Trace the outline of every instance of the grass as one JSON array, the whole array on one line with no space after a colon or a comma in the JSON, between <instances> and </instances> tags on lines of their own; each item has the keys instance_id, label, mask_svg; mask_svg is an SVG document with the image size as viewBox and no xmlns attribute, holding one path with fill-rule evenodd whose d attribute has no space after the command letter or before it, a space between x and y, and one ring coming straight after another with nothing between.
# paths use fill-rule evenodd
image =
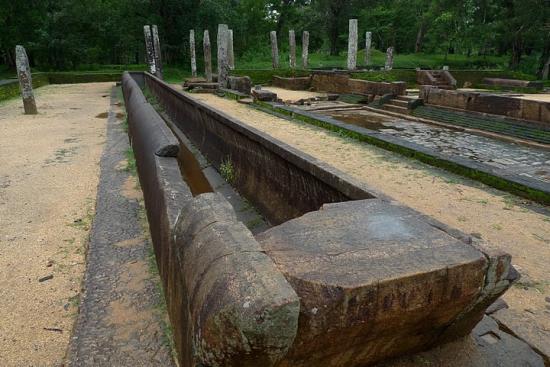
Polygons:
<instances>
[{"instance_id":1,"label":"grass","mask_svg":"<svg viewBox=\"0 0 550 367\"><path fill-rule=\"evenodd\" d=\"M230 158L231 157L227 157L220 165L219 171L222 177L229 183L233 183L236 177L235 176L235 172L233 164Z\"/></svg>"}]
</instances>

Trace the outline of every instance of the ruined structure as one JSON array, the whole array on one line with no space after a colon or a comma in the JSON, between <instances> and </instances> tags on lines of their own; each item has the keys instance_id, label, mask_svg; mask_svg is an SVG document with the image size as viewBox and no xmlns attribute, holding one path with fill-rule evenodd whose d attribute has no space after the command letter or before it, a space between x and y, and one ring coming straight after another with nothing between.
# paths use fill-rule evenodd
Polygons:
<instances>
[{"instance_id":1,"label":"ruined structure","mask_svg":"<svg viewBox=\"0 0 550 367\"><path fill-rule=\"evenodd\" d=\"M394 49L391 45L389 48L388 46L386 53L385 70L392 70L393 66L393 60L394 54L393 56Z\"/></svg>"},{"instance_id":2,"label":"ruined structure","mask_svg":"<svg viewBox=\"0 0 550 367\"><path fill-rule=\"evenodd\" d=\"M364 366L405 353L424 349L466 335L482 318L486 308L511 285L516 276L510 257L480 240L466 235L400 204L343 173L211 107L177 91L153 75L135 73L135 80L127 72L122 80L129 124L160 274L164 287L181 365L266 366ZM270 229L254 234L239 221L234 207L211 184L211 192L192 194L193 182L184 180L178 170L178 159L161 153L176 139L160 117L145 100L137 82L147 87L156 98L179 141L181 149L191 145L210 165L204 172L206 180L223 167L231 167L230 184L267 219Z\"/></svg>"},{"instance_id":3,"label":"ruined structure","mask_svg":"<svg viewBox=\"0 0 550 367\"><path fill-rule=\"evenodd\" d=\"M296 45L295 34L294 30L289 30L289 67L291 68L295 68L296 66Z\"/></svg>"},{"instance_id":4,"label":"ruined structure","mask_svg":"<svg viewBox=\"0 0 550 367\"><path fill-rule=\"evenodd\" d=\"M207 82L212 82L212 69L211 52L211 48L209 35L209 31L205 29L204 33L203 42L204 62L205 68L205 75Z\"/></svg>"},{"instance_id":5,"label":"ruined structure","mask_svg":"<svg viewBox=\"0 0 550 367\"><path fill-rule=\"evenodd\" d=\"M149 66L149 72L154 75L156 75L156 68L155 53L153 43L153 38L151 28L148 24L143 27L144 29L144 34L146 50L146 56L147 62Z\"/></svg>"},{"instance_id":6,"label":"ruined structure","mask_svg":"<svg viewBox=\"0 0 550 367\"><path fill-rule=\"evenodd\" d=\"M365 45L365 65L368 66L371 64L371 50L372 36L372 32L366 32Z\"/></svg>"},{"instance_id":7,"label":"ruined structure","mask_svg":"<svg viewBox=\"0 0 550 367\"><path fill-rule=\"evenodd\" d=\"M28 59L25 48L20 45L16 45L16 65L20 88L24 109L25 114L36 114L38 113L34 96L32 84L32 78L31 71Z\"/></svg>"},{"instance_id":8,"label":"ruined structure","mask_svg":"<svg viewBox=\"0 0 550 367\"><path fill-rule=\"evenodd\" d=\"M302 65L305 70L309 67L308 56L309 58L309 32L307 31L303 31L302 38Z\"/></svg>"},{"instance_id":9,"label":"ruined structure","mask_svg":"<svg viewBox=\"0 0 550 367\"><path fill-rule=\"evenodd\" d=\"M191 64L191 68L192 76L195 77L197 76L196 56L195 43L195 34L193 29L191 29L190 32L190 42L189 40L190 48Z\"/></svg>"},{"instance_id":10,"label":"ruined structure","mask_svg":"<svg viewBox=\"0 0 550 367\"><path fill-rule=\"evenodd\" d=\"M154 56L156 70L155 74L158 78L163 79L163 69L162 62L161 49L158 31L157 25L152 25L151 29L153 42Z\"/></svg>"},{"instance_id":11,"label":"ruined structure","mask_svg":"<svg viewBox=\"0 0 550 367\"><path fill-rule=\"evenodd\" d=\"M357 19L350 19L349 22L348 50L347 61L347 70L355 70L357 66L357 58L358 36L358 23Z\"/></svg>"},{"instance_id":12,"label":"ruined structure","mask_svg":"<svg viewBox=\"0 0 550 367\"><path fill-rule=\"evenodd\" d=\"M233 30L229 29L228 32L228 48L227 52L228 66L232 71L235 67L234 45L233 40Z\"/></svg>"},{"instance_id":13,"label":"ruined structure","mask_svg":"<svg viewBox=\"0 0 550 367\"><path fill-rule=\"evenodd\" d=\"M229 73L228 54L228 26L225 24L218 24L217 42L217 51L218 73L218 82L223 89L227 86L227 78Z\"/></svg>"},{"instance_id":14,"label":"ruined structure","mask_svg":"<svg viewBox=\"0 0 550 367\"><path fill-rule=\"evenodd\" d=\"M271 47L272 61L272 67L275 69L279 68L279 55L278 50L277 35L276 31L271 31L270 34Z\"/></svg>"}]
</instances>

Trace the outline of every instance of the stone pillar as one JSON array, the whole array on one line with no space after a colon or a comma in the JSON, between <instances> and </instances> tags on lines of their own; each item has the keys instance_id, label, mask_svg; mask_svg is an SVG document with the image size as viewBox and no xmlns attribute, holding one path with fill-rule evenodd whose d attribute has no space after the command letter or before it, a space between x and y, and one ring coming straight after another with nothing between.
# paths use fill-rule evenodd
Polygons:
<instances>
[{"instance_id":1,"label":"stone pillar","mask_svg":"<svg viewBox=\"0 0 550 367\"><path fill-rule=\"evenodd\" d=\"M308 63L309 49L308 51L309 45L309 32L307 31L303 31L302 40L302 56L303 68L306 69L309 67Z\"/></svg>"},{"instance_id":2,"label":"stone pillar","mask_svg":"<svg viewBox=\"0 0 550 367\"><path fill-rule=\"evenodd\" d=\"M368 66L371 64L371 49L372 37L372 33L370 32L366 32L365 51L365 65Z\"/></svg>"},{"instance_id":3,"label":"stone pillar","mask_svg":"<svg viewBox=\"0 0 550 367\"><path fill-rule=\"evenodd\" d=\"M204 33L203 42L204 62L205 68L205 75L207 82L212 82L212 70L211 51L211 47L209 35L209 31L205 29Z\"/></svg>"},{"instance_id":4,"label":"stone pillar","mask_svg":"<svg viewBox=\"0 0 550 367\"><path fill-rule=\"evenodd\" d=\"M143 27L144 29L144 33L146 49L146 59L149 66L149 72L154 75L156 74L155 55L153 43L153 39L152 35L151 28L148 24Z\"/></svg>"},{"instance_id":5,"label":"stone pillar","mask_svg":"<svg viewBox=\"0 0 550 367\"><path fill-rule=\"evenodd\" d=\"M193 29L191 29L189 34L190 42L190 47L191 65L191 69L192 77L196 77L197 75L196 57L195 42L195 34Z\"/></svg>"},{"instance_id":6,"label":"stone pillar","mask_svg":"<svg viewBox=\"0 0 550 367\"><path fill-rule=\"evenodd\" d=\"M349 22L348 50L347 65L347 70L355 70L357 65L357 59L358 37L358 23L357 19L350 19Z\"/></svg>"},{"instance_id":7,"label":"stone pillar","mask_svg":"<svg viewBox=\"0 0 550 367\"><path fill-rule=\"evenodd\" d=\"M24 110L25 114L38 114L34 96L32 85L32 80L31 71L27 55L25 50L23 46L17 45L16 48L16 63L18 79L19 79L20 89L23 101Z\"/></svg>"},{"instance_id":8,"label":"stone pillar","mask_svg":"<svg viewBox=\"0 0 550 367\"><path fill-rule=\"evenodd\" d=\"M227 55L229 68L232 70L235 68L234 49L233 38L233 30L228 30L228 57Z\"/></svg>"},{"instance_id":9,"label":"stone pillar","mask_svg":"<svg viewBox=\"0 0 550 367\"><path fill-rule=\"evenodd\" d=\"M295 34L294 30L289 30L289 64L290 68L295 68L296 66L296 45Z\"/></svg>"},{"instance_id":10,"label":"stone pillar","mask_svg":"<svg viewBox=\"0 0 550 367\"><path fill-rule=\"evenodd\" d=\"M218 82L222 88L227 88L227 83L229 67L227 58L228 54L228 49L227 51L228 43L228 26L225 24L219 24L217 37L218 43L217 47L218 71Z\"/></svg>"},{"instance_id":11,"label":"stone pillar","mask_svg":"<svg viewBox=\"0 0 550 367\"><path fill-rule=\"evenodd\" d=\"M279 57L277 40L277 36L276 31L271 31L270 34L271 45L272 53L272 65L274 69L280 68L279 67Z\"/></svg>"},{"instance_id":12,"label":"stone pillar","mask_svg":"<svg viewBox=\"0 0 550 367\"><path fill-rule=\"evenodd\" d=\"M394 48L390 46L390 47L387 48L385 66L385 70L392 70L393 66L393 54Z\"/></svg>"},{"instance_id":13,"label":"stone pillar","mask_svg":"<svg viewBox=\"0 0 550 367\"><path fill-rule=\"evenodd\" d=\"M157 25L152 25L153 47L154 45L154 55L156 70L156 76L161 79L163 79L163 70L162 63L161 50L159 38Z\"/></svg>"}]
</instances>

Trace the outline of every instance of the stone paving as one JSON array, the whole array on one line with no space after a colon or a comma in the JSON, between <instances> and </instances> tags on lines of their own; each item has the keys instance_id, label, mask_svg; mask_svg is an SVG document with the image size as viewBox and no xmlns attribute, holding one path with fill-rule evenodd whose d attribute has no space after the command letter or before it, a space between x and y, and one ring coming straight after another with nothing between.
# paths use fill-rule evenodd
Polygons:
<instances>
[{"instance_id":1,"label":"stone paving","mask_svg":"<svg viewBox=\"0 0 550 367\"><path fill-rule=\"evenodd\" d=\"M434 150L445 155L462 157L500 169L508 173L515 174L539 181L543 183L550 183L550 150L513 143L485 137L466 132L385 115L365 110L342 110L334 111L328 110L314 111L332 117L338 120L371 129L409 141Z\"/></svg>"},{"instance_id":2,"label":"stone paving","mask_svg":"<svg viewBox=\"0 0 550 367\"><path fill-rule=\"evenodd\" d=\"M96 213L90 237L83 299L68 354L68 366L174 366L169 338L166 333L167 323L158 275L150 271L157 266L151 263L151 245L141 223L140 205L141 193L136 187L136 180L127 168L126 153L129 148L128 137L120 122L114 118L117 111L121 111L113 91L107 131L107 143L100 163L101 171L97 197Z\"/></svg>"}]
</instances>

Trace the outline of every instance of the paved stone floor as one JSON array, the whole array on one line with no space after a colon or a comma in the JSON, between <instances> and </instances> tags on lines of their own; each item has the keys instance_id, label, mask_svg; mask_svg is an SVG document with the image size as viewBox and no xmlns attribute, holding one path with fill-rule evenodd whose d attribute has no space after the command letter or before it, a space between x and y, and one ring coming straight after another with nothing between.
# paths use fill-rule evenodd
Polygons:
<instances>
[{"instance_id":1,"label":"paved stone floor","mask_svg":"<svg viewBox=\"0 0 550 367\"><path fill-rule=\"evenodd\" d=\"M533 179L545 183L550 183L550 150L532 147L485 137L465 132L400 118L381 114L365 110L324 110L315 112L330 116L338 120L370 129L407 140L449 156L458 156L489 165L504 171Z\"/></svg>"},{"instance_id":2,"label":"paved stone floor","mask_svg":"<svg viewBox=\"0 0 550 367\"><path fill-rule=\"evenodd\" d=\"M164 302L160 290L160 280L155 272L156 265L152 259L151 245L143 227L143 215L140 206L142 195L126 159L126 153L129 148L128 137L122 126L122 122L114 118L116 113L124 111L118 106L114 90L109 115L106 146L100 164L100 181L98 189L96 213L90 237L83 297L68 356L70 366L173 366L169 337L166 333L167 321L163 306Z\"/></svg>"}]
</instances>

